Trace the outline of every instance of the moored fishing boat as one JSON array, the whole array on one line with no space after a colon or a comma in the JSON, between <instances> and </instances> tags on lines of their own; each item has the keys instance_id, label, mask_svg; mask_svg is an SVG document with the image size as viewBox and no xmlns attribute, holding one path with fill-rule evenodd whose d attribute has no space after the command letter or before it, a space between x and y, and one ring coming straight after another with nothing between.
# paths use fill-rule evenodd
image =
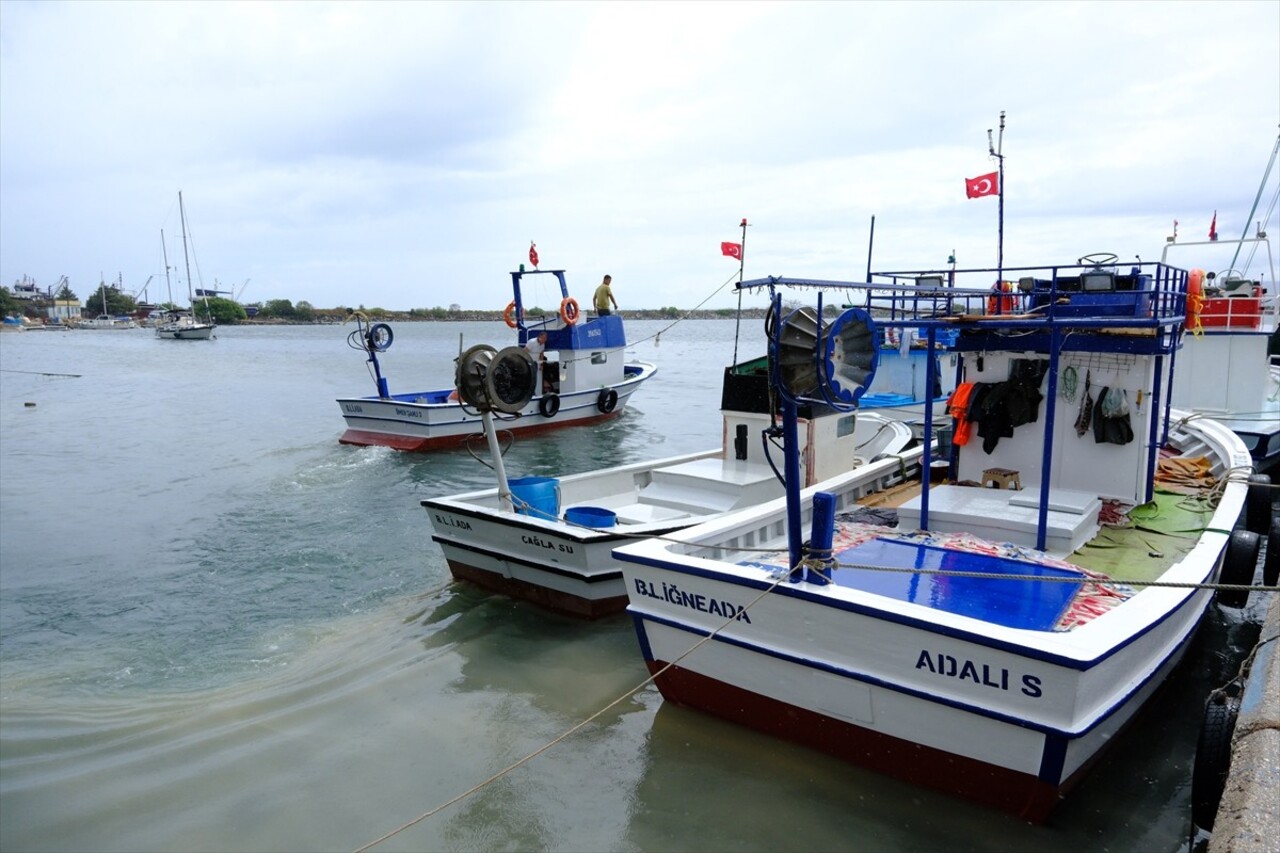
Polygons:
<instances>
[{"instance_id":1,"label":"moored fishing boat","mask_svg":"<svg viewBox=\"0 0 1280 853\"><path fill-rule=\"evenodd\" d=\"M535 376L531 397L506 388L493 388L504 430L525 433L602 421L622 414L632 393L658 371L652 363L625 361L626 336L621 316L582 317L577 301L569 295L563 270L522 270L511 272L514 296L504 315L508 326L517 331L516 344L497 353L500 362L491 373L493 381L510 385L515 377ZM349 344L366 355L378 391L375 396L338 398L347 428L339 440L343 444L385 446L400 450L424 451L461 446L484 429L481 413L459 400L455 388L391 394L377 357L391 345L394 333L386 323L371 323L362 315L356 314L357 328L348 338ZM558 313L534 318L526 314L521 285L527 276L552 275L562 296ZM459 356L460 362L475 351L475 347Z\"/></svg>"},{"instance_id":2,"label":"moored fishing boat","mask_svg":"<svg viewBox=\"0 0 1280 853\"><path fill-rule=\"evenodd\" d=\"M521 477L490 489L421 501L433 526L433 540L440 545L454 577L570 615L593 618L619 613L627 603L620 564L611 555L613 548L632 539L666 534L726 513L774 500L784 493L774 464L769 458L769 434L776 436L777 419L770 409L767 376L748 363L725 371L722 395L722 446L705 451L603 469L561 478ZM848 414L820 405L805 408L802 420L805 446L800 474L808 485L856 470L878 488L887 488L918 471L921 452L908 425L875 413Z\"/></svg>"},{"instance_id":3,"label":"moored fishing boat","mask_svg":"<svg viewBox=\"0 0 1280 853\"><path fill-rule=\"evenodd\" d=\"M791 314L770 333L771 370L787 432L787 498L617 550L642 653L664 698L888 773L1042 821L1180 661L1220 578L1234 585L1251 581L1259 543L1255 532L1231 531L1249 492L1250 457L1235 434L1209 419L1186 419L1169 407L1168 363L1183 340L1188 274L1163 264L1139 264L1127 272L1083 259L1080 264L1036 269L970 270L964 277L981 285L948 290L946 310L919 311L919 289L893 284L902 273L846 285L864 303L827 325ZM932 350L940 333L955 331L961 381L950 407L958 417L943 484L924 466L921 482L872 507L857 476L801 490L793 432L796 407L818 398L853 408L867 389L852 381L834 330L851 321L917 329ZM767 289L781 317L780 289L790 285L831 287L838 283L774 278L743 283L745 289ZM1222 603L1240 604L1240 586L1218 592ZM1002 296L991 300L993 275Z\"/></svg>"},{"instance_id":4,"label":"moored fishing boat","mask_svg":"<svg viewBox=\"0 0 1280 853\"><path fill-rule=\"evenodd\" d=\"M1192 309L1190 322L1173 378L1173 405L1218 420L1240 436L1260 472L1280 465L1280 295L1269 240L1259 227L1257 236L1240 239L1166 243L1162 260L1178 249L1181 257L1193 258L1196 267L1190 271Z\"/></svg>"}]
</instances>

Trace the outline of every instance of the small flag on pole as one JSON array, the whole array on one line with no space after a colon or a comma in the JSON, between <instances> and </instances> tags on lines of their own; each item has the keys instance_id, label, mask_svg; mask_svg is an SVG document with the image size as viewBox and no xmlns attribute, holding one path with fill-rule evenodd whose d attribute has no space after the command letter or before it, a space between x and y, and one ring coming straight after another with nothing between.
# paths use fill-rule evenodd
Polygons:
<instances>
[{"instance_id":1,"label":"small flag on pole","mask_svg":"<svg viewBox=\"0 0 1280 853\"><path fill-rule=\"evenodd\" d=\"M1215 209L1209 230L1208 235L1210 241L1216 241L1218 238L1216 230L1216 211Z\"/></svg>"},{"instance_id":2,"label":"small flag on pole","mask_svg":"<svg viewBox=\"0 0 1280 853\"><path fill-rule=\"evenodd\" d=\"M529 252L529 262L536 268L538 267L539 261L538 255L536 249L536 244L531 241Z\"/></svg>"},{"instance_id":3,"label":"small flag on pole","mask_svg":"<svg viewBox=\"0 0 1280 853\"><path fill-rule=\"evenodd\" d=\"M721 247L722 255L742 260L742 245L738 243L726 242L722 242Z\"/></svg>"},{"instance_id":4,"label":"small flag on pole","mask_svg":"<svg viewBox=\"0 0 1280 853\"><path fill-rule=\"evenodd\" d=\"M977 198L998 193L998 172L993 172L971 179L965 179L967 198Z\"/></svg>"}]
</instances>

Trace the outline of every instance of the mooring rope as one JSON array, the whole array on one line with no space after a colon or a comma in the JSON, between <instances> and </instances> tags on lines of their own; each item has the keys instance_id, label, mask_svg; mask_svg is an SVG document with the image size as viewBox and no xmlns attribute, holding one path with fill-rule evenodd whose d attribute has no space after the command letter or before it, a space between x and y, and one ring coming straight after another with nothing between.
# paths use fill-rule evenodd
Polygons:
<instances>
[{"instance_id":1,"label":"mooring rope","mask_svg":"<svg viewBox=\"0 0 1280 853\"><path fill-rule=\"evenodd\" d=\"M374 840L355 849L354 853L362 853L414 826L494 783L530 761L558 745L615 707L652 683L738 619L741 612L748 610L776 588L785 579L779 578L739 611L730 617L683 653L606 705L550 741L449 800L425 812Z\"/></svg>"}]
</instances>

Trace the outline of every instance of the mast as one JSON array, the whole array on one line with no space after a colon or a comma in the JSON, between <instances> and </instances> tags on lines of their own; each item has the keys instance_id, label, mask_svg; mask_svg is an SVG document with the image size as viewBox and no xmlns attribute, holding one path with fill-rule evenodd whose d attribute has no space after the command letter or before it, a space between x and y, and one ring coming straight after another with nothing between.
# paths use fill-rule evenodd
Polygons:
<instances>
[{"instance_id":1,"label":"mast","mask_svg":"<svg viewBox=\"0 0 1280 853\"><path fill-rule=\"evenodd\" d=\"M742 230L741 247L739 252L738 295L738 309L736 317L734 351L731 367L736 367L738 356L738 346L741 321L741 309L742 295L741 284L743 280L743 275L745 259L745 246L748 221L744 216L741 220L740 226Z\"/></svg>"},{"instance_id":2,"label":"mast","mask_svg":"<svg viewBox=\"0 0 1280 853\"><path fill-rule=\"evenodd\" d=\"M993 145L992 140L992 130L988 128L989 154L998 160L998 241L997 264L997 282L1003 280L1003 230L1004 208L1004 157L1002 153L1003 134L1005 127L1005 110L1000 113L999 133L998 142Z\"/></svg>"},{"instance_id":3,"label":"mast","mask_svg":"<svg viewBox=\"0 0 1280 853\"><path fill-rule=\"evenodd\" d=\"M161 229L162 249L162 255L164 262L166 277L166 284L169 304L172 309L172 294L170 274L170 267L167 258L167 249L165 242L163 229Z\"/></svg>"},{"instance_id":4,"label":"mast","mask_svg":"<svg viewBox=\"0 0 1280 853\"><path fill-rule=\"evenodd\" d=\"M182 192L179 190L180 219L182 231L184 253L184 257L186 272L189 297L189 301L194 313L194 299L191 284L191 279L189 259L187 244L187 234L185 220L185 213L183 205Z\"/></svg>"}]
</instances>

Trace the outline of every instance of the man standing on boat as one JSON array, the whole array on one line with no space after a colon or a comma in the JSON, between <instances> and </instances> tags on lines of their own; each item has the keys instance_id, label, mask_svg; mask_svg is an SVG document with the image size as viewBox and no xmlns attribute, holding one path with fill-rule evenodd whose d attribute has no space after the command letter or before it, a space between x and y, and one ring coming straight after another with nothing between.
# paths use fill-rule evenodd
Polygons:
<instances>
[{"instance_id":1,"label":"man standing on boat","mask_svg":"<svg viewBox=\"0 0 1280 853\"><path fill-rule=\"evenodd\" d=\"M602 282L597 288L594 294L593 301L597 315L603 317L611 314L610 304L615 310L618 306L611 290L611 276L606 274L603 278Z\"/></svg>"}]
</instances>

